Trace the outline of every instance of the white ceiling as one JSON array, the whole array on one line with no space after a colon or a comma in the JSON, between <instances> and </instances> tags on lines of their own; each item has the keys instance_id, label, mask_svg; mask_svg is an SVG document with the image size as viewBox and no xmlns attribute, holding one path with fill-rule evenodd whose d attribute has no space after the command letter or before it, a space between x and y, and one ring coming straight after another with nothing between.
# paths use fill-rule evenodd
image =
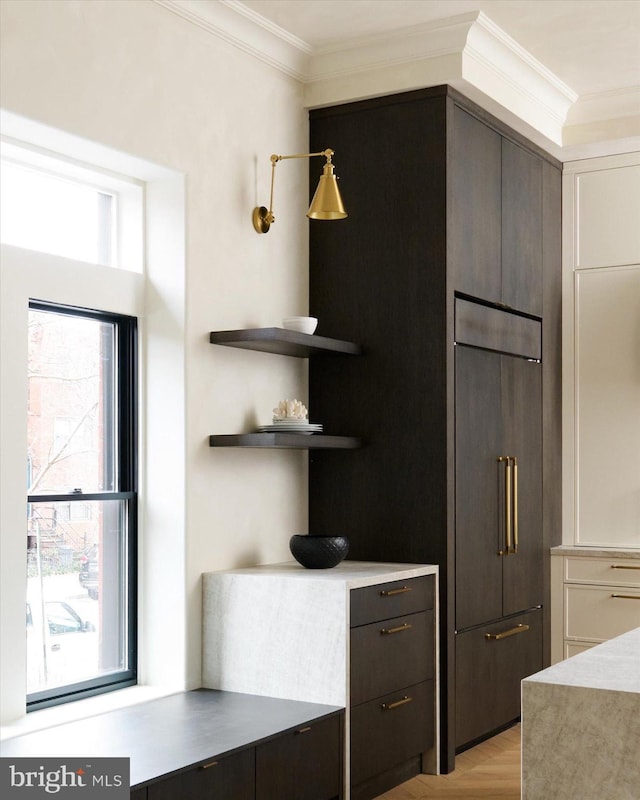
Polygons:
<instances>
[{"instance_id":1,"label":"white ceiling","mask_svg":"<svg viewBox=\"0 0 640 800\"><path fill-rule=\"evenodd\" d=\"M366 37L377 36L473 11L481 11L580 96L640 86L640 0L243 0L236 4L264 17L305 42L316 51L341 46Z\"/></svg>"},{"instance_id":2,"label":"white ceiling","mask_svg":"<svg viewBox=\"0 0 640 800\"><path fill-rule=\"evenodd\" d=\"M155 2L301 82L305 107L312 108L447 83L562 160L640 150L640 0L155 0Z\"/></svg>"}]
</instances>

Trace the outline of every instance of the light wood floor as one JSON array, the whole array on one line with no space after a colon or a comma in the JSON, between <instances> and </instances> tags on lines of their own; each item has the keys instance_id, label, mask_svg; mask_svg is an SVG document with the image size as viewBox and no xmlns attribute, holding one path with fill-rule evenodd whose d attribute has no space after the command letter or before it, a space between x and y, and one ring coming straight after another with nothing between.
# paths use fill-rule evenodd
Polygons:
<instances>
[{"instance_id":1,"label":"light wood floor","mask_svg":"<svg viewBox=\"0 0 640 800\"><path fill-rule=\"evenodd\" d=\"M438 776L420 775L380 796L379 800L520 800L520 767L521 763L520 748L520 725L517 725L459 755L456 759L456 768L451 774Z\"/></svg>"}]
</instances>

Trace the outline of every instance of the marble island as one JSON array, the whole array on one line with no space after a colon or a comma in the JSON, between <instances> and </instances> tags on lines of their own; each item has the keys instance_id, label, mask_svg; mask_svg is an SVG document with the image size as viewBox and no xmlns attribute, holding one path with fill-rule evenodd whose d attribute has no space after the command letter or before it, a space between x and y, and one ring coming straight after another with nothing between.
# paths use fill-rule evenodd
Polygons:
<instances>
[{"instance_id":1,"label":"marble island","mask_svg":"<svg viewBox=\"0 0 640 800\"><path fill-rule=\"evenodd\" d=\"M556 797L565 800L638 800L640 796L640 627L536 673L522 682L522 800L549 800Z\"/></svg>"}]
</instances>

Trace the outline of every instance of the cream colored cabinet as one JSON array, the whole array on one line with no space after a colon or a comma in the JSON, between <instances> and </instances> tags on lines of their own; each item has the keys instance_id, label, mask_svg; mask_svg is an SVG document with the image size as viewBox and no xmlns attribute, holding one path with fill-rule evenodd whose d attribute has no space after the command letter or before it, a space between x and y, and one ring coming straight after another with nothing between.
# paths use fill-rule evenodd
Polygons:
<instances>
[{"instance_id":1,"label":"cream colored cabinet","mask_svg":"<svg viewBox=\"0 0 640 800\"><path fill-rule=\"evenodd\" d=\"M640 549L640 341L638 334L640 305L640 152L564 164L563 174L563 542L594 548Z\"/></svg>"},{"instance_id":2,"label":"cream colored cabinet","mask_svg":"<svg viewBox=\"0 0 640 800\"><path fill-rule=\"evenodd\" d=\"M551 564L552 570L552 662L559 661L632 629L640 627L640 553L599 550L592 552L585 548L569 547L559 547L552 550Z\"/></svg>"}]
</instances>

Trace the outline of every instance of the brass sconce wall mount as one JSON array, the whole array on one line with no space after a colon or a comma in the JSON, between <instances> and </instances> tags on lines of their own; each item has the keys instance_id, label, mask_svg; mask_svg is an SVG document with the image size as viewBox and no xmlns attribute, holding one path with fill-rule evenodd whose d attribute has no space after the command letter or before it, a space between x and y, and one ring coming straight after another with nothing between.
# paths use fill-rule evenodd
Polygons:
<instances>
[{"instance_id":1,"label":"brass sconce wall mount","mask_svg":"<svg viewBox=\"0 0 640 800\"><path fill-rule=\"evenodd\" d=\"M333 150L327 149L321 152L289 155L271 155L271 184L269 208L262 206L254 208L252 217L254 229L260 234L267 233L275 219L273 211L273 200L275 169L277 163L282 160L298 158L308 158L318 156L324 156L326 160L316 191L310 205L307 215L310 219L331 220L342 219L348 216L345 210L337 184L338 179L334 172L334 166L332 162Z\"/></svg>"}]
</instances>

